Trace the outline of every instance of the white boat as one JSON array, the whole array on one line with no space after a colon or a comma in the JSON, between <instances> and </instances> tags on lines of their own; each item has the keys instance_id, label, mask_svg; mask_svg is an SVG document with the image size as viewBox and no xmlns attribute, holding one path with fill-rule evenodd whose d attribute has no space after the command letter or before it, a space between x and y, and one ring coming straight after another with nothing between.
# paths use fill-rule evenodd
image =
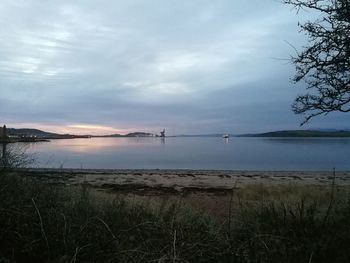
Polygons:
<instances>
[{"instance_id":1,"label":"white boat","mask_svg":"<svg viewBox=\"0 0 350 263\"><path fill-rule=\"evenodd\" d=\"M229 138L229 134L225 134L221 137L225 138Z\"/></svg>"}]
</instances>

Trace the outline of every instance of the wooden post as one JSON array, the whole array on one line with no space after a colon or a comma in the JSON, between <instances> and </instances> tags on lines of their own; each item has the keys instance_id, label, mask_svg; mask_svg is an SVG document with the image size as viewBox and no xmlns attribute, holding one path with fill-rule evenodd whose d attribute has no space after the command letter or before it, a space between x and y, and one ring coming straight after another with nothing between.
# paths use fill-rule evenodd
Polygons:
<instances>
[{"instance_id":1,"label":"wooden post","mask_svg":"<svg viewBox=\"0 0 350 263\"><path fill-rule=\"evenodd\" d=\"M2 145L2 165L5 170L8 166L7 153L6 147L8 142L7 134L7 130L6 125L3 126L2 135L2 139L1 137Z\"/></svg>"}]
</instances>

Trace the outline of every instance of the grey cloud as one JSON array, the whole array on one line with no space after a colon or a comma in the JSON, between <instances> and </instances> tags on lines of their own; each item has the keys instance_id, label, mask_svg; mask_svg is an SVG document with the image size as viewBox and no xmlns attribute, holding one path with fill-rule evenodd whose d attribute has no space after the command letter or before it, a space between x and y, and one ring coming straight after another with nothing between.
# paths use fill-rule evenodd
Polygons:
<instances>
[{"instance_id":1,"label":"grey cloud","mask_svg":"<svg viewBox=\"0 0 350 263\"><path fill-rule=\"evenodd\" d=\"M11 123L32 123L58 125L85 123L108 125L116 128L139 127L147 129L166 127L175 133L227 132L231 130L245 132L287 127L298 127L299 118L290 113L290 104L300 89L293 87L289 80L294 68L285 61L293 51L286 40L300 47L306 40L298 33L297 22L299 18L287 7L275 1L223 1L197 0L193 1L157 0L151 2L138 0L126 1L99 1L93 0L67 1L6 1L0 6L0 23L5 26L0 28L0 102L1 118ZM349 121L343 117L337 117L335 122L330 122L328 118L317 120L316 124L323 127L328 125L341 126L340 122Z\"/></svg>"}]
</instances>

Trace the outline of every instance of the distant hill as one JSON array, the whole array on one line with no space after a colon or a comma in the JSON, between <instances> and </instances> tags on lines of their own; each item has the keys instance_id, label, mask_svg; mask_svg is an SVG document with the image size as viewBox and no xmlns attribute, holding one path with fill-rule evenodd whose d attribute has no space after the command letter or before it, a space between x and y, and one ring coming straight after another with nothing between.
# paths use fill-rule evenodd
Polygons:
<instances>
[{"instance_id":1,"label":"distant hill","mask_svg":"<svg viewBox=\"0 0 350 263\"><path fill-rule=\"evenodd\" d=\"M38 129L24 128L17 129L15 128L7 128L7 133L9 136L24 137L35 137L43 139L63 139L80 138L101 137L151 137L154 135L151 133L141 132L137 132L129 133L125 135L118 134L104 135L80 135L62 134L47 132Z\"/></svg>"},{"instance_id":2,"label":"distant hill","mask_svg":"<svg viewBox=\"0 0 350 263\"><path fill-rule=\"evenodd\" d=\"M22 128L18 129L14 128L7 128L7 133L9 136L26 137L36 137L42 139L62 139L81 138L86 138L91 137L88 135L80 135L60 134L54 133L42 131L42 130L27 128Z\"/></svg>"},{"instance_id":3,"label":"distant hill","mask_svg":"<svg viewBox=\"0 0 350 263\"><path fill-rule=\"evenodd\" d=\"M124 135L118 134L112 134L108 135L92 135L92 137L124 137Z\"/></svg>"},{"instance_id":4,"label":"distant hill","mask_svg":"<svg viewBox=\"0 0 350 263\"><path fill-rule=\"evenodd\" d=\"M134 133L129 133L126 135L124 136L129 137L152 137L153 135L152 133L138 132L132 132Z\"/></svg>"},{"instance_id":5,"label":"distant hill","mask_svg":"<svg viewBox=\"0 0 350 263\"><path fill-rule=\"evenodd\" d=\"M221 137L224 135L222 134L202 134L194 135L196 134L188 135L183 134L181 135L177 135L174 137Z\"/></svg>"},{"instance_id":6,"label":"distant hill","mask_svg":"<svg viewBox=\"0 0 350 263\"><path fill-rule=\"evenodd\" d=\"M264 133L254 134L246 134L238 135L238 137L350 137L350 131L346 130L286 130L282 131L277 131Z\"/></svg>"},{"instance_id":7,"label":"distant hill","mask_svg":"<svg viewBox=\"0 0 350 263\"><path fill-rule=\"evenodd\" d=\"M42 138L55 138L63 135L47 132L41 130L35 129L25 128L21 129L9 128L7 130L8 135L17 136L21 136L34 137L34 136Z\"/></svg>"},{"instance_id":8,"label":"distant hill","mask_svg":"<svg viewBox=\"0 0 350 263\"><path fill-rule=\"evenodd\" d=\"M129 133L125 135L119 134L102 135L94 135L91 137L153 137L153 134L152 133L138 132L132 132L134 133Z\"/></svg>"}]
</instances>

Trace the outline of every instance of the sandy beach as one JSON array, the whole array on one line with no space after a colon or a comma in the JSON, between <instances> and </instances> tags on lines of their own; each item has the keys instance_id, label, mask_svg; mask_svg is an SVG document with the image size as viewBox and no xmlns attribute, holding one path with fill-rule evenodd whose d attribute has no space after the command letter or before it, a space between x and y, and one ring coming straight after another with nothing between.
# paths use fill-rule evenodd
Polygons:
<instances>
[{"instance_id":1,"label":"sandy beach","mask_svg":"<svg viewBox=\"0 0 350 263\"><path fill-rule=\"evenodd\" d=\"M230 191L234 188L240 188L251 184L274 185L286 185L290 184L311 185L324 185L331 184L333 180L333 171L241 171L197 170L114 170L64 169L23 169L12 172L25 176L33 176L49 183L53 183L67 185L78 185L83 183L95 188L115 191L130 192L152 195L162 194L166 193L173 194L182 194L200 192L223 194ZM350 186L350 171L335 171L335 183L339 186Z\"/></svg>"}]
</instances>

